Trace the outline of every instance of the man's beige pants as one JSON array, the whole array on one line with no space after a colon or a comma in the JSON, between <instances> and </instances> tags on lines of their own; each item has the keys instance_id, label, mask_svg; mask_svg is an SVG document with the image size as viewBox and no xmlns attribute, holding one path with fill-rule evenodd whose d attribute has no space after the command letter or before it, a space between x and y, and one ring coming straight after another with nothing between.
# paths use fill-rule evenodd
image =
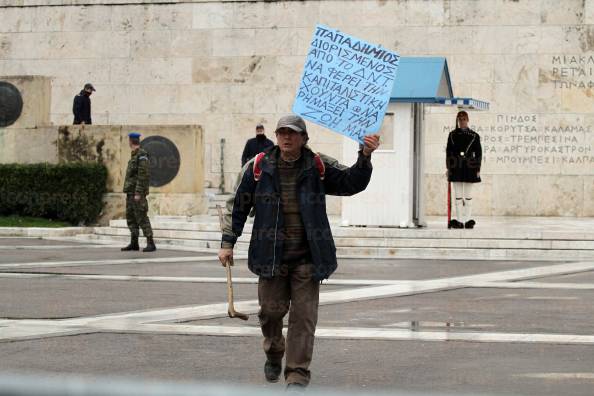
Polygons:
<instances>
[{"instance_id":1,"label":"man's beige pants","mask_svg":"<svg viewBox=\"0 0 594 396\"><path fill-rule=\"evenodd\" d=\"M319 283L311 278L313 266L309 264L302 264L295 267L281 271L280 275L270 279L259 278L258 295L260 307L259 318L264 339L263 346L268 359L280 364L286 351L285 379L286 383L299 383L303 385L308 385L311 377L309 367L312 358L314 343L315 330L317 322L319 297ZM285 339L282 333L283 325L283 317L289 312L287 339L285 349Z\"/></svg>"}]
</instances>

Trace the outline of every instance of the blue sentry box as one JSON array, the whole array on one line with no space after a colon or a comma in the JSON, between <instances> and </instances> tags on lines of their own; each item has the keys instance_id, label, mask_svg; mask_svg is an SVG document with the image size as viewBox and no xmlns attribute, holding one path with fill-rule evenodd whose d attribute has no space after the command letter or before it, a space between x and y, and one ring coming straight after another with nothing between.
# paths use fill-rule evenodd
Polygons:
<instances>
[{"instance_id":1,"label":"blue sentry box","mask_svg":"<svg viewBox=\"0 0 594 396\"><path fill-rule=\"evenodd\" d=\"M373 134L380 129L390 98L400 57L397 53L359 39L329 27L318 24L315 29L306 60L299 88L294 102L292 111L306 119L344 135L361 143L365 135Z\"/></svg>"}]
</instances>

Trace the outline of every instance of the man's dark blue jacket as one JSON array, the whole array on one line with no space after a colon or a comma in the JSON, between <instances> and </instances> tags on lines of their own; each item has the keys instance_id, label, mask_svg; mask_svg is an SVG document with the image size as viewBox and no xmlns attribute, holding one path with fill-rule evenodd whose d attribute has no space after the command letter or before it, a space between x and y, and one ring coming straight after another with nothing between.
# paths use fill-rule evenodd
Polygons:
<instances>
[{"instance_id":1,"label":"man's dark blue jacket","mask_svg":"<svg viewBox=\"0 0 594 396\"><path fill-rule=\"evenodd\" d=\"M276 165L280 152L279 146L273 146L260 162L261 176L257 182L254 177L253 159L244 166L240 174L236 191L228 201L222 240L223 245L234 245L241 234L251 208L255 206L255 215L248 255L248 265L251 271L259 276L270 278L279 274L284 242L279 238L284 225L280 191L280 180ZM314 267L313 278L317 280L327 279L337 268L336 250L327 216L325 194L349 196L364 190L370 181L372 170L371 160L360 152L356 163L349 168L330 157L320 154L325 167L323 180L315 163L313 152L306 145L302 150L303 162L297 181L297 189L302 221L304 225Z\"/></svg>"}]
</instances>

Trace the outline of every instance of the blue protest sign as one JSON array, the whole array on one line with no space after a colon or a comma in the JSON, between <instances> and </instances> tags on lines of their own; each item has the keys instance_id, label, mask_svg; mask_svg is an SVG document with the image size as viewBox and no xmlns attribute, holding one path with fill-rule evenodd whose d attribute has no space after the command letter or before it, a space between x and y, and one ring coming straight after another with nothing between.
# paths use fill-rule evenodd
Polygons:
<instances>
[{"instance_id":1,"label":"blue protest sign","mask_svg":"<svg viewBox=\"0 0 594 396\"><path fill-rule=\"evenodd\" d=\"M376 132L380 129L389 101L400 57L397 53L359 39L323 25L317 25L309 49L296 98L292 110L304 118L360 142L364 136Z\"/></svg>"}]
</instances>

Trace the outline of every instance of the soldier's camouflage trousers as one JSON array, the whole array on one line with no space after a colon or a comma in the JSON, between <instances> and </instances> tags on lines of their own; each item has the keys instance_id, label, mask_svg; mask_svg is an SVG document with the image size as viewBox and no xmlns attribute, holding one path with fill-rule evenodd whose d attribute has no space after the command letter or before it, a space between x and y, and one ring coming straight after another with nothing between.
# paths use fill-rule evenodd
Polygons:
<instances>
[{"instance_id":1,"label":"soldier's camouflage trousers","mask_svg":"<svg viewBox=\"0 0 594 396\"><path fill-rule=\"evenodd\" d=\"M145 237L152 237L153 233L148 215L148 204L146 196L142 195L139 201L134 201L134 194L127 194L126 203L126 218L128 227L133 237L139 237L139 228L141 228Z\"/></svg>"}]
</instances>

